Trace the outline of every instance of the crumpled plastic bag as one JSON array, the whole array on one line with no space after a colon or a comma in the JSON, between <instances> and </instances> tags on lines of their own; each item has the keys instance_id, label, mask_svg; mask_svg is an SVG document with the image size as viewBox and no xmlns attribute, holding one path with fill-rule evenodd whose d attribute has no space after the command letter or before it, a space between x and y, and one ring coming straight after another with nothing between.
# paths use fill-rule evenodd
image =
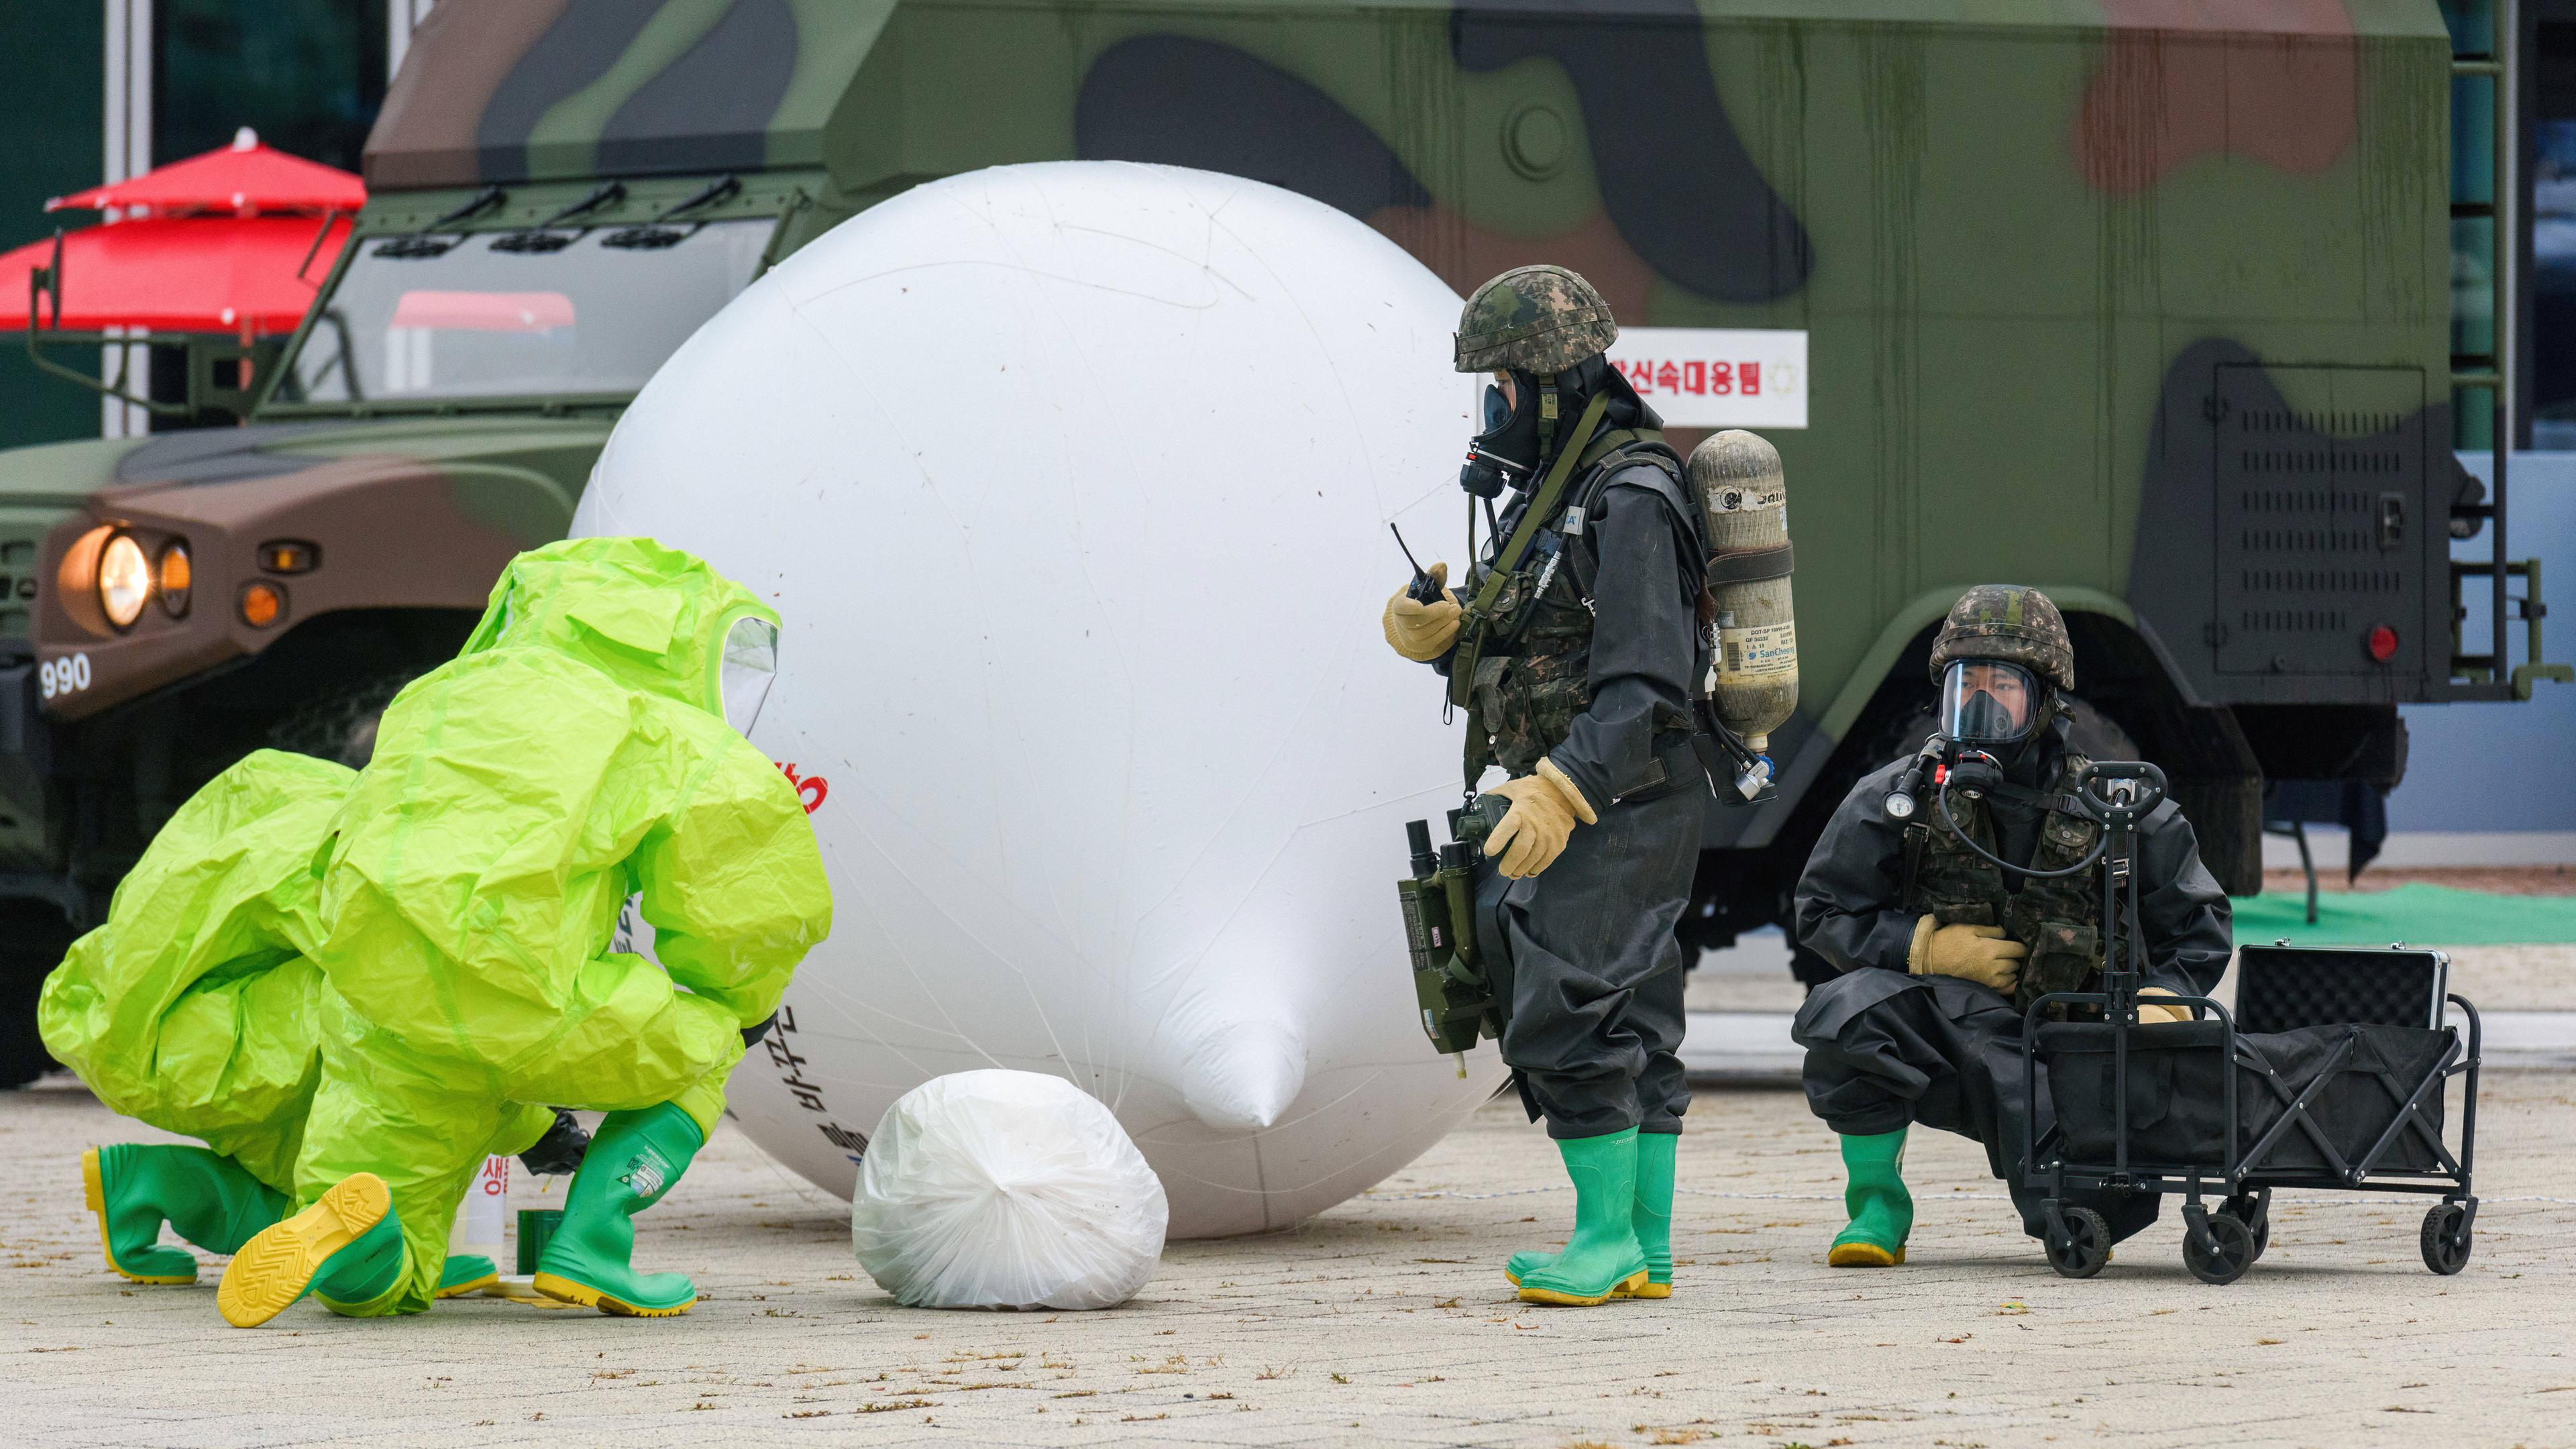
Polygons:
<instances>
[{"instance_id":1,"label":"crumpled plastic bag","mask_svg":"<svg viewBox=\"0 0 2576 1449\"><path fill-rule=\"evenodd\" d=\"M1151 1278L1165 1239L1169 1207L1160 1181L1106 1106L1060 1077L1005 1070L980 1070L938 1077L901 1096L883 1115L865 1150L852 1210L852 1237L857 1259L875 1281L904 1305L919 1307L1097 1309L1124 1303Z\"/></svg>"}]
</instances>

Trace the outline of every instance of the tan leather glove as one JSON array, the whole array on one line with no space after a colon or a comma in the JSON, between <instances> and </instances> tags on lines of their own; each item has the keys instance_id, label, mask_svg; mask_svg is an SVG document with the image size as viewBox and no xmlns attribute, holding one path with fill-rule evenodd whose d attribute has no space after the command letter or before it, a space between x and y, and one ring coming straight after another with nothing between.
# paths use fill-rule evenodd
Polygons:
<instances>
[{"instance_id":1,"label":"tan leather glove","mask_svg":"<svg viewBox=\"0 0 2576 1449\"><path fill-rule=\"evenodd\" d=\"M1513 805L1485 841L1484 851L1504 877L1517 879L1541 874L1562 852L1575 823L1596 824L1598 816L1571 781L1550 760L1542 758L1532 775L1509 781L1490 792L1511 800Z\"/></svg>"},{"instance_id":2,"label":"tan leather glove","mask_svg":"<svg viewBox=\"0 0 2576 1449\"><path fill-rule=\"evenodd\" d=\"M1432 661L1448 651L1458 631L1462 609L1453 592L1446 589L1447 565L1443 562L1432 565L1426 572L1440 587L1440 600L1426 604L1407 597L1407 589L1399 589L1389 600L1382 620L1387 643L1402 657L1418 662Z\"/></svg>"},{"instance_id":3,"label":"tan leather glove","mask_svg":"<svg viewBox=\"0 0 2576 1449\"><path fill-rule=\"evenodd\" d=\"M2142 987L2138 993L2141 998L2138 1008L2139 1021L2143 1025L2189 1021L2193 1019L2192 1009L2186 1006L2152 1004L2142 999L2150 997L2174 998L2177 994L2167 989L2155 987Z\"/></svg>"},{"instance_id":4,"label":"tan leather glove","mask_svg":"<svg viewBox=\"0 0 2576 1449\"><path fill-rule=\"evenodd\" d=\"M2000 927L1959 924L1940 926L1931 914L1919 917L1908 956L1909 972L1918 975L1945 975L1976 982L2008 995L2014 990L2027 949L2022 943L2008 938Z\"/></svg>"}]
</instances>

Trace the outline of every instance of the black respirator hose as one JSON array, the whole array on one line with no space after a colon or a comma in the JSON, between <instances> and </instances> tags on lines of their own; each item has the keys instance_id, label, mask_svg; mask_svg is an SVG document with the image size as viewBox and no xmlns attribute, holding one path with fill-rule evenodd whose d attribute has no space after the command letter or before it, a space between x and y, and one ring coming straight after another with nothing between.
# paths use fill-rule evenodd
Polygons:
<instances>
[{"instance_id":1,"label":"black respirator hose","mask_svg":"<svg viewBox=\"0 0 2576 1449\"><path fill-rule=\"evenodd\" d=\"M1988 863L2028 879L2061 879L2088 872L2101 862L2109 842L2108 832L2102 835L2083 859L2068 867L2050 872L2015 865L1984 849L1956 822L1949 805L1950 782L1944 777L1936 794L1936 808L1956 837L1975 855Z\"/></svg>"}]
</instances>

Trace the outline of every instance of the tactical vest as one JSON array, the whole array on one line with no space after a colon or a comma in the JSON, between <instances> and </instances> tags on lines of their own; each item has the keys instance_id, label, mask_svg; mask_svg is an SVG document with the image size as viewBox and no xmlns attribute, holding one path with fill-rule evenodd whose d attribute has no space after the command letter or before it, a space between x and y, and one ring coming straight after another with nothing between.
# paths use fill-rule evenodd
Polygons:
<instances>
[{"instance_id":1,"label":"tactical vest","mask_svg":"<svg viewBox=\"0 0 2576 1449\"><path fill-rule=\"evenodd\" d=\"M2095 990L2104 961L2100 875L2092 870L2057 879L2020 879L2018 890L2007 890L2004 870L1976 856L1950 827L1928 789L1904 835L1903 909L1932 915L1940 925L1996 925L2028 949L2013 1000L2020 1007L2049 992ZM2031 870L2064 870L2085 858L2101 836L2102 826L2073 805L2086 759L2069 750L2044 808ZM2001 854L1988 802L1951 792L1950 811L1979 847Z\"/></svg>"},{"instance_id":2,"label":"tactical vest","mask_svg":"<svg viewBox=\"0 0 2576 1449\"><path fill-rule=\"evenodd\" d=\"M1587 525L1569 533L1558 520L1549 529L1557 538L1543 558L1535 548L1504 578L1462 693L1469 712L1465 768L1472 781L1492 762L1516 777L1525 775L1566 739L1574 722L1590 706L1589 669L1595 618L1592 595L1600 561L1596 536ZM1602 496L1613 477L1643 465L1654 469L1658 492L1677 517L1694 522L1681 485L1681 460L1654 430L1621 430L1596 439L1587 448L1559 519L1579 516L1588 526L1603 516ZM1707 672L1709 644L1703 636L1694 654L1693 682ZM1491 577L1485 562L1471 568L1467 588L1471 595ZM1688 717L1675 717L1665 728L1687 733ZM1518 510L1503 521L1506 538L1518 523Z\"/></svg>"}]
</instances>

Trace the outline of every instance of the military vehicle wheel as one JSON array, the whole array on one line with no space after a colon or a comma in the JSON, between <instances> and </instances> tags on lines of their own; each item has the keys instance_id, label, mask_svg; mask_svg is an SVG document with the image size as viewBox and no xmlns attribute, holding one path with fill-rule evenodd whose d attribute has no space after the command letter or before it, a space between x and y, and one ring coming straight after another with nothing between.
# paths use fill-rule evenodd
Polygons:
<instances>
[{"instance_id":1,"label":"military vehicle wheel","mask_svg":"<svg viewBox=\"0 0 2576 1449\"><path fill-rule=\"evenodd\" d=\"M0 1089L22 1087L54 1067L37 1029L36 1006L44 979L60 961L74 934L61 912L47 902L21 901L0 904Z\"/></svg>"},{"instance_id":2,"label":"military vehicle wheel","mask_svg":"<svg viewBox=\"0 0 2576 1449\"><path fill-rule=\"evenodd\" d=\"M2435 1206L2426 1214L2421 1231L2421 1252L2428 1269L2438 1275L2449 1276L2460 1272L2470 1257L2472 1245L2468 1209L2464 1204L2446 1202Z\"/></svg>"},{"instance_id":3,"label":"military vehicle wheel","mask_svg":"<svg viewBox=\"0 0 2576 1449\"><path fill-rule=\"evenodd\" d=\"M2256 1193L2244 1193L2229 1197L2221 1206L2221 1211L2247 1224L2252 1234L2254 1258L2258 1261L2267 1250L2271 1229L2268 1210L2269 1189Z\"/></svg>"},{"instance_id":4,"label":"military vehicle wheel","mask_svg":"<svg viewBox=\"0 0 2576 1449\"><path fill-rule=\"evenodd\" d=\"M363 768L370 758L383 711L414 675L396 674L375 677L329 693L278 721L269 731L269 744L274 748L330 760L355 769Z\"/></svg>"},{"instance_id":5,"label":"military vehicle wheel","mask_svg":"<svg viewBox=\"0 0 2576 1449\"><path fill-rule=\"evenodd\" d=\"M2236 1281L2250 1268L2257 1254L2252 1231L2243 1221L2224 1211L2209 1213L2206 1218L2207 1247L2200 1234L2187 1231L2182 1251L2187 1268L2197 1279L2217 1286Z\"/></svg>"},{"instance_id":6,"label":"military vehicle wheel","mask_svg":"<svg viewBox=\"0 0 2576 1449\"><path fill-rule=\"evenodd\" d=\"M2068 1206L2062 1213L2066 1230L2063 1234L2052 1228L2045 1240L2045 1251L2052 1268L2063 1277L2088 1278L2099 1272L2111 1257L2111 1237L2106 1220L2094 1209Z\"/></svg>"}]
</instances>

